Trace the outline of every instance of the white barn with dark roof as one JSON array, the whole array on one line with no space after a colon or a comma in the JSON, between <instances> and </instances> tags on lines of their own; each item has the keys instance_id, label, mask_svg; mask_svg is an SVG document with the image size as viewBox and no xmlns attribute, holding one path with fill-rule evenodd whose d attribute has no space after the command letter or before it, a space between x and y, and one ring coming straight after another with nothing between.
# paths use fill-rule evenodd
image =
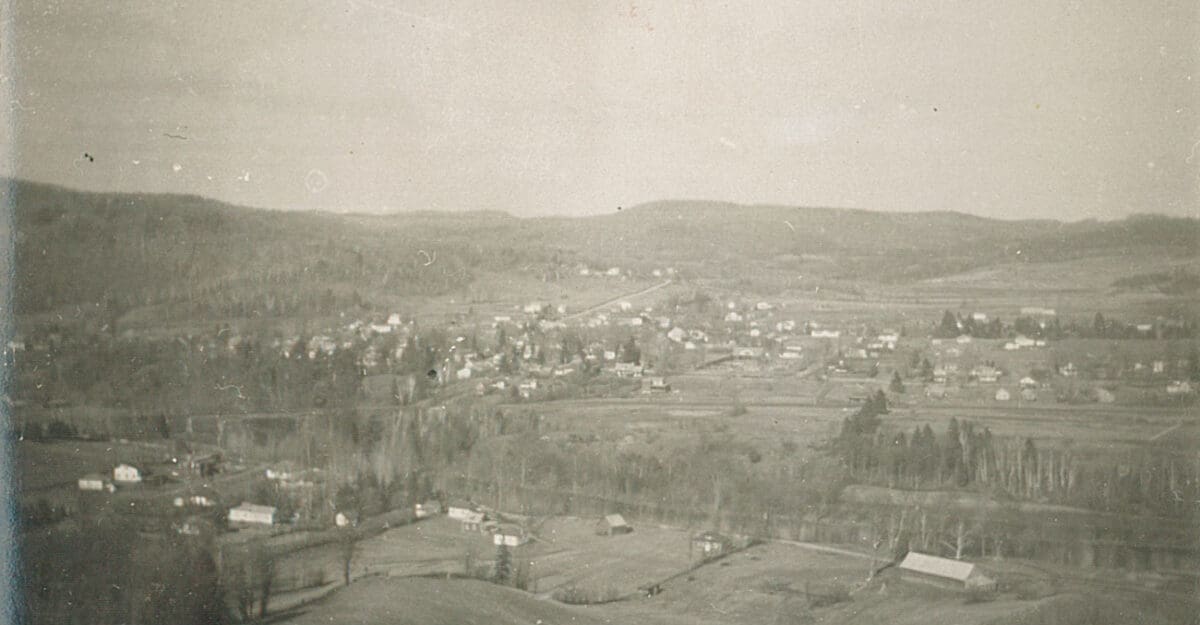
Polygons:
<instances>
[{"instance_id":1,"label":"white barn with dark roof","mask_svg":"<svg viewBox=\"0 0 1200 625\"><path fill-rule=\"evenodd\" d=\"M898 567L902 578L908 580L956 590L967 589L995 590L997 582L986 575L973 563L914 552L909 552Z\"/></svg>"}]
</instances>

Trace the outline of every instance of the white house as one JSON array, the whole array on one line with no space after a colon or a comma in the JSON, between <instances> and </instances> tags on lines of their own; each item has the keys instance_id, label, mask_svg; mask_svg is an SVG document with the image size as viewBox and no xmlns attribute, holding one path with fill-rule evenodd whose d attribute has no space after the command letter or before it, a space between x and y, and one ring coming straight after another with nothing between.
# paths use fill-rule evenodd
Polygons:
<instances>
[{"instance_id":1,"label":"white house","mask_svg":"<svg viewBox=\"0 0 1200 625\"><path fill-rule=\"evenodd\" d=\"M518 526L505 524L498 527L493 535L493 545L500 546L517 547L528 542L528 538L523 529Z\"/></svg>"},{"instance_id":2,"label":"white house","mask_svg":"<svg viewBox=\"0 0 1200 625\"><path fill-rule=\"evenodd\" d=\"M142 482L142 474L138 468L127 464L121 464L113 469L113 481L120 483L138 483Z\"/></svg>"},{"instance_id":3,"label":"white house","mask_svg":"<svg viewBox=\"0 0 1200 625\"><path fill-rule=\"evenodd\" d=\"M730 311L732 312L727 313L724 319L727 322L739 322L743 321L743 316L739 313L735 311Z\"/></svg>"},{"instance_id":4,"label":"white house","mask_svg":"<svg viewBox=\"0 0 1200 625\"><path fill-rule=\"evenodd\" d=\"M666 334L667 338L675 342L679 342L683 340L687 337L687 333L682 328L678 327L674 327Z\"/></svg>"},{"instance_id":5,"label":"white house","mask_svg":"<svg viewBox=\"0 0 1200 625\"><path fill-rule=\"evenodd\" d=\"M397 313L393 313L389 315L386 321L387 325L395 327L396 326L402 325L401 316Z\"/></svg>"},{"instance_id":6,"label":"white house","mask_svg":"<svg viewBox=\"0 0 1200 625\"><path fill-rule=\"evenodd\" d=\"M995 401L1008 401L1011 399L1011 395L1009 391L1005 389L1001 388L996 391L995 396Z\"/></svg>"},{"instance_id":7,"label":"white house","mask_svg":"<svg viewBox=\"0 0 1200 625\"><path fill-rule=\"evenodd\" d=\"M811 336L815 338L833 338L835 339L840 337L840 330L818 329L812 331Z\"/></svg>"},{"instance_id":8,"label":"white house","mask_svg":"<svg viewBox=\"0 0 1200 625\"><path fill-rule=\"evenodd\" d=\"M955 339L957 343L962 344L968 344L972 342L971 336L965 334L959 336Z\"/></svg>"},{"instance_id":9,"label":"white house","mask_svg":"<svg viewBox=\"0 0 1200 625\"><path fill-rule=\"evenodd\" d=\"M1018 335L1014 340L1014 342L1017 346L1022 348L1035 347L1036 345L1036 341L1030 338L1023 335Z\"/></svg>"},{"instance_id":10,"label":"white house","mask_svg":"<svg viewBox=\"0 0 1200 625\"><path fill-rule=\"evenodd\" d=\"M231 524L235 523L251 525L264 525L269 526L274 524L276 507L250 503L248 502L242 502L241 504L229 510L228 519Z\"/></svg>"}]
</instances>

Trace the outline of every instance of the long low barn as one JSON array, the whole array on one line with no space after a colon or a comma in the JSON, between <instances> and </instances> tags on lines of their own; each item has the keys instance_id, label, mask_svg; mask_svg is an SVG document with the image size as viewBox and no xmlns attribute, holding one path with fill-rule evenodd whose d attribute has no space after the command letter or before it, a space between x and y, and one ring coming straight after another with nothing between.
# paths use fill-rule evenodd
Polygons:
<instances>
[{"instance_id":1,"label":"long low barn","mask_svg":"<svg viewBox=\"0 0 1200 625\"><path fill-rule=\"evenodd\" d=\"M996 581L983 574L975 564L910 551L898 567L903 579L956 590L967 589L995 590L997 585Z\"/></svg>"}]
</instances>

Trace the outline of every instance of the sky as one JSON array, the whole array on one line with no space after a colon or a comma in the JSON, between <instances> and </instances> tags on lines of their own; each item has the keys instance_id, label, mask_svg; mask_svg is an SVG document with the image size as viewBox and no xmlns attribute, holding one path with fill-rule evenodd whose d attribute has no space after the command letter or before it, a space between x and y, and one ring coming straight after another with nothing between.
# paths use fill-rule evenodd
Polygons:
<instances>
[{"instance_id":1,"label":"sky","mask_svg":"<svg viewBox=\"0 0 1200 625\"><path fill-rule=\"evenodd\" d=\"M0 0L0 174L91 190L193 193L240 204L281 209L381 212L412 210L503 210L519 215L592 215L655 200L688 198L739 202L852 207L888 211L952 210L1000 218L1108 219L1145 212L1200 216L1200 3L1190 0L960 2L947 0L762 1L749 3L618 1L583 2L338 0L143 2Z\"/></svg>"}]
</instances>

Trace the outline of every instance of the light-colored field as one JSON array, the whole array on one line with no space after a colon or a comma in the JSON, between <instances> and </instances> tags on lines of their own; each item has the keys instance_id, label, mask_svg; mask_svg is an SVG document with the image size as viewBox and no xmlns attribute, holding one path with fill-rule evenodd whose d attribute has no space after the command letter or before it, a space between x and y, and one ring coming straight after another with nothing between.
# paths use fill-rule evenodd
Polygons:
<instances>
[{"instance_id":1,"label":"light-colored field","mask_svg":"<svg viewBox=\"0 0 1200 625\"><path fill-rule=\"evenodd\" d=\"M535 544L528 557L532 564L530 572L539 593L551 592L556 589L572 586L593 594L627 595L636 592L639 587L660 581L678 573L698 562L697 555L690 552L690 535L687 531L637 524L635 519L627 519L636 527L633 533L614 536L596 536L593 530L596 520L567 517L556 517L546 521L539 529L538 535L542 540Z\"/></svg>"}]
</instances>

